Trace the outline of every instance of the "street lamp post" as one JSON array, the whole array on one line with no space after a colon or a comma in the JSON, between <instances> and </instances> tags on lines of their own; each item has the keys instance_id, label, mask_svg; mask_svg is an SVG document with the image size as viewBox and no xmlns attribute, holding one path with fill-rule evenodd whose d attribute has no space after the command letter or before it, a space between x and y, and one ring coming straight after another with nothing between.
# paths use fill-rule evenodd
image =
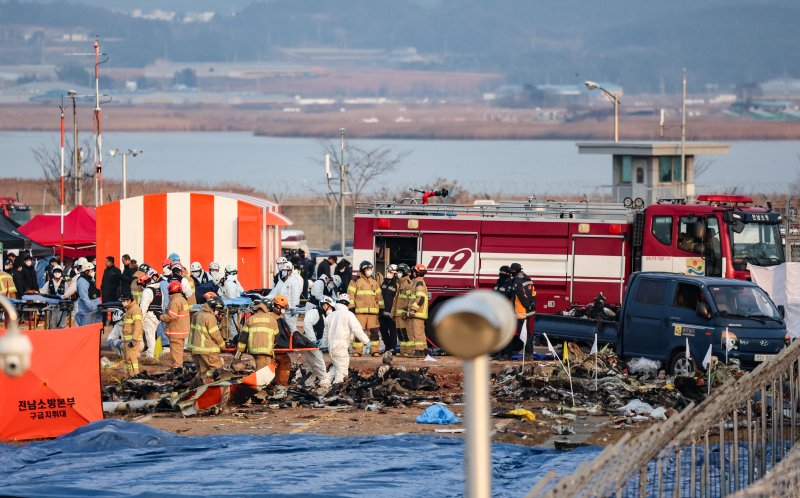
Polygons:
<instances>
[{"instance_id":1,"label":"street lamp post","mask_svg":"<svg viewBox=\"0 0 800 498\"><path fill-rule=\"evenodd\" d=\"M122 198L125 199L127 198L127 156L130 155L135 157L142 153L142 150L132 149L129 148L127 152L122 152L117 148L116 148L109 151L109 155L114 158L117 154L122 156Z\"/></svg>"},{"instance_id":2,"label":"street lamp post","mask_svg":"<svg viewBox=\"0 0 800 498\"><path fill-rule=\"evenodd\" d=\"M78 141L77 113L76 102L77 92L74 90L69 90L67 94L72 100L73 116L73 141L74 143L73 172L75 184L74 185L74 199L75 205L82 205L82 170L80 158L80 153Z\"/></svg>"},{"instance_id":3,"label":"street lamp post","mask_svg":"<svg viewBox=\"0 0 800 498\"><path fill-rule=\"evenodd\" d=\"M462 358L464 362L465 416L466 427L464 451L465 467L465 495L470 498L489 498L491 494L491 448L490 369L488 353L500 350L510 342L516 328L516 318L510 302L498 293L490 291L475 291L463 296L449 300L442 305L434 320L434 324L440 344L449 354Z\"/></svg>"},{"instance_id":4,"label":"street lamp post","mask_svg":"<svg viewBox=\"0 0 800 498\"><path fill-rule=\"evenodd\" d=\"M619 120L618 122L619 97L618 93L609 91L593 81L585 81L586 88L590 90L599 90L613 103L614 109L614 142L618 144L618 128Z\"/></svg>"}]
</instances>

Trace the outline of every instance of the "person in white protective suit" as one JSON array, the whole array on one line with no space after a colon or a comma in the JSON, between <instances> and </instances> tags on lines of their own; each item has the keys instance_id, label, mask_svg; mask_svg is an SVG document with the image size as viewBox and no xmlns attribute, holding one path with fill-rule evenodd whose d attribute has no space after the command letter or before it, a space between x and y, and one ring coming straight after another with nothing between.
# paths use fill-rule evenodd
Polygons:
<instances>
[{"instance_id":1,"label":"person in white protective suit","mask_svg":"<svg viewBox=\"0 0 800 498\"><path fill-rule=\"evenodd\" d=\"M234 299L239 298L244 291L244 289L238 280L238 270L232 265L226 265L225 270L224 283L220 289L219 296L224 299Z\"/></svg>"},{"instance_id":2,"label":"person in white protective suit","mask_svg":"<svg viewBox=\"0 0 800 498\"><path fill-rule=\"evenodd\" d=\"M348 308L350 299L346 292L338 295L338 300L333 311L326 320L326 328L322 341L322 347L328 347L332 365L327 377L331 384L342 383L348 373L350 359L349 350L354 338L368 346L369 340L354 314Z\"/></svg>"},{"instance_id":3,"label":"person in white protective suit","mask_svg":"<svg viewBox=\"0 0 800 498\"><path fill-rule=\"evenodd\" d=\"M335 306L335 301L328 296L324 296L319 306L309 308L308 303L305 314L303 332L306 337L312 342L319 343L326 327L327 323L327 318L333 310ZM316 350L314 351L303 351L303 356L308 366L312 373L307 382L312 383L319 380L319 387L326 391L330 388L330 382L327 375L325 363L321 351Z\"/></svg>"},{"instance_id":4,"label":"person in white protective suit","mask_svg":"<svg viewBox=\"0 0 800 498\"><path fill-rule=\"evenodd\" d=\"M156 331L160 323L159 317L163 311L162 306L163 306L164 298L160 285L161 277L155 270L150 269L147 274L140 277L138 282L145 286L142 292L140 307L144 315L143 323L146 353L147 358L155 358Z\"/></svg>"},{"instance_id":5,"label":"person in white protective suit","mask_svg":"<svg viewBox=\"0 0 800 498\"><path fill-rule=\"evenodd\" d=\"M285 321L292 331L297 331L297 315L299 311L299 306L300 298L303 288L303 281L301 276L293 271L294 267L289 261L283 265L278 282L267 297L274 300L278 295L282 295L287 298L289 305L289 309L284 315Z\"/></svg>"},{"instance_id":6,"label":"person in white protective suit","mask_svg":"<svg viewBox=\"0 0 800 498\"><path fill-rule=\"evenodd\" d=\"M335 302L337 293L336 289L341 285L341 278L338 274L332 277L323 274L323 275L313 282L309 294L309 298L308 302L313 306L318 306L324 296L330 296Z\"/></svg>"}]
</instances>

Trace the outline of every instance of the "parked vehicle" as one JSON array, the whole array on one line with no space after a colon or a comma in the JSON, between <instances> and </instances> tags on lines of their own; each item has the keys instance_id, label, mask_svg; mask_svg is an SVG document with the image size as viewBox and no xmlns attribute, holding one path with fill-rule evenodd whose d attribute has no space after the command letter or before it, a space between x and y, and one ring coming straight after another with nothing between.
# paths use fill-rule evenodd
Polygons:
<instances>
[{"instance_id":1,"label":"parked vehicle","mask_svg":"<svg viewBox=\"0 0 800 498\"><path fill-rule=\"evenodd\" d=\"M741 366L748 370L776 355L786 344L787 338L783 307L776 307L764 290L752 282L710 277L694 277L669 273L649 272L636 272L631 276L619 316L621 321L591 320L555 314L536 314L534 332L538 339L546 332L551 341L566 340L592 344L596 332L600 343L613 344L618 355L625 358L642 357L662 362L671 374L686 373L700 365L711 343L713 355L724 359L726 351L726 338L729 343L728 358L739 361ZM686 360L686 346L688 338L691 360Z\"/></svg>"},{"instance_id":2,"label":"parked vehicle","mask_svg":"<svg viewBox=\"0 0 800 498\"><path fill-rule=\"evenodd\" d=\"M305 234L303 230L289 229L283 229L281 232L281 249L284 256L288 256L292 251L301 249L308 255L309 251Z\"/></svg>"},{"instance_id":3,"label":"parked vehicle","mask_svg":"<svg viewBox=\"0 0 800 498\"><path fill-rule=\"evenodd\" d=\"M0 212L8 218L18 225L22 225L30 221L31 217L30 206L19 201L18 196L17 198L9 197L0 197Z\"/></svg>"}]
</instances>

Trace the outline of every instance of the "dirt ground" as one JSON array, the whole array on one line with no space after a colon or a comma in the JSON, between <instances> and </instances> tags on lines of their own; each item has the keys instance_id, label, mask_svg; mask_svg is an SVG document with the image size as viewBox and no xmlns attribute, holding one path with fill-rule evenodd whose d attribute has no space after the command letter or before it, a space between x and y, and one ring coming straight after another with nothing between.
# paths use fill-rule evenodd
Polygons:
<instances>
[{"instance_id":1,"label":"dirt ground","mask_svg":"<svg viewBox=\"0 0 800 498\"><path fill-rule=\"evenodd\" d=\"M448 426L417 424L416 419L431 402L420 402L408 407L381 409L377 411L366 411L347 406L316 408L299 405L281 409L277 405L261 404L227 407L220 415L183 418L179 412L142 414L118 414L114 417L140 422L180 435L193 436L224 434L281 434L314 433L339 436L418 434L433 434L458 438L462 432L454 432L464 428L463 377L461 361L452 357L442 356L432 362L409 358L395 358L393 364L411 369L425 367L435 376L440 388L436 393L463 422ZM564 417L547 416L541 411L545 408L552 413L559 413L559 404L548 401L525 401L517 404L493 400L492 413L499 415L515 408L524 408L534 413L536 421L508 418L492 417L493 441L534 446L539 445L552 447L556 440L576 444L611 445L626 433L642 431L649 424L613 429L609 416L566 412ZM370 376L381 363L381 358L366 357L351 359L351 368ZM124 373L122 365L102 369L102 382L104 386L118 382ZM575 431L575 435L557 436L552 429L557 425L571 426ZM511 364L507 361L492 361L492 371L496 372ZM164 366L141 364L142 368L152 373L164 370ZM107 350L102 352L111 362L118 363L118 358ZM228 366L232 359L231 355L222 355ZM292 361L302 362L298 355Z\"/></svg>"}]
</instances>

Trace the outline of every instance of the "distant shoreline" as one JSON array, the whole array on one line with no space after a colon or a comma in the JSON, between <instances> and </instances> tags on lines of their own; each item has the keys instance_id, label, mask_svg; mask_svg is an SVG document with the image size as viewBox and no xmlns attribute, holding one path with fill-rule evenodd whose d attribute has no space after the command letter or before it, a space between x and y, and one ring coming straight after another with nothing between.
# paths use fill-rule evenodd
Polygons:
<instances>
[{"instance_id":1,"label":"distant shoreline","mask_svg":"<svg viewBox=\"0 0 800 498\"><path fill-rule=\"evenodd\" d=\"M407 108L396 106L354 108L345 112L321 110L290 113L279 110L257 109L229 106L143 106L137 107L108 105L103 111L103 132L249 132L263 137L337 138L340 128L346 128L348 138L435 140L611 140L613 125L611 119L567 122L538 121L535 109L506 109L466 105L425 108ZM719 116L689 118L687 126L687 140L745 141L750 140L800 140L800 121L760 121ZM0 105L0 131L28 131L59 132L59 111L57 106L33 105ZM679 123L668 122L665 136L661 138L656 116L621 115L619 136L621 140L679 140ZM85 105L78 113L79 130L82 135L91 131L92 109ZM66 116L67 134L71 133L72 116Z\"/></svg>"}]
</instances>

